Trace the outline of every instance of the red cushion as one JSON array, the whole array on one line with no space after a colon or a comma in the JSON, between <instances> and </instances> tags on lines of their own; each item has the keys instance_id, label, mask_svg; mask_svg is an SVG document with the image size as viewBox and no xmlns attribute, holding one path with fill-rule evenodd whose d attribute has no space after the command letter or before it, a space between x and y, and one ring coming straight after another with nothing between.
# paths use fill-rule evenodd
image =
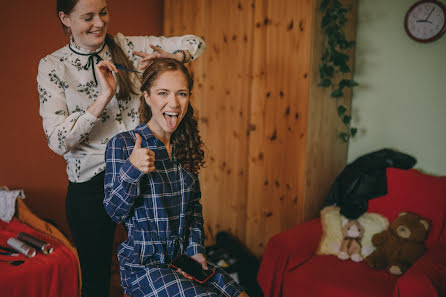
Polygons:
<instances>
[{"instance_id":1,"label":"red cushion","mask_svg":"<svg viewBox=\"0 0 446 297\"><path fill-rule=\"evenodd\" d=\"M323 255L319 256L315 256L297 267L291 267L285 275L282 288L283 297L293 297L297 296L314 297L328 296L333 297L360 297L392 296L396 282L399 278L392 275L383 270L373 270L364 262L356 263L350 260L343 261L332 255Z\"/></svg>"},{"instance_id":2,"label":"red cushion","mask_svg":"<svg viewBox=\"0 0 446 297\"><path fill-rule=\"evenodd\" d=\"M436 241L440 238L442 229L446 221L446 176L438 177L424 174L414 169L404 170L393 168L387 168L387 179L388 193L384 196L370 200L368 212L375 212L385 216L392 222L401 211L410 211L430 219L432 223L429 236L425 243L428 248ZM446 235L444 236L446 241Z\"/></svg>"}]
</instances>

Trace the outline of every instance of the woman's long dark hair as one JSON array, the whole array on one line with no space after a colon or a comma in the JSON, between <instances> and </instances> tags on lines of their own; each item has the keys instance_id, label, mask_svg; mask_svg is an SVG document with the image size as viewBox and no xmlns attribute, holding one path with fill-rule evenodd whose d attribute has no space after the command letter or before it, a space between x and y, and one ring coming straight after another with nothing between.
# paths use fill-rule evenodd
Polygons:
<instances>
[{"instance_id":1,"label":"woman's long dark hair","mask_svg":"<svg viewBox=\"0 0 446 297\"><path fill-rule=\"evenodd\" d=\"M120 71L116 74L119 88L119 92L117 95L117 100L130 100L130 94L137 94L135 87L131 79L133 73L126 71ZM110 50L113 64L121 64L127 68L135 70L132 62L128 58L125 54L121 47L116 43L113 36L109 34L106 34L105 42ZM57 13L62 12L68 15L73 9L79 0L57 0ZM62 27L65 33L69 33L70 32L69 28L62 23Z\"/></svg>"},{"instance_id":2,"label":"woman's long dark hair","mask_svg":"<svg viewBox=\"0 0 446 297\"><path fill-rule=\"evenodd\" d=\"M171 141L175 148L175 157L186 170L197 175L205 163L204 158L203 143L199 134L198 125L194 115L194 111L190 103L184 117L179 125L172 135ZM150 90L161 74L167 71L180 71L184 74L187 81L189 93L191 92L193 85L193 80L185 66L180 62L174 59L166 58L158 58L153 60L152 64L144 71L142 83L140 90L143 94L145 90L150 96ZM141 95L141 102L139 110L139 115L141 123L145 123L149 122L152 116L151 108L145 101L144 95Z\"/></svg>"}]
</instances>

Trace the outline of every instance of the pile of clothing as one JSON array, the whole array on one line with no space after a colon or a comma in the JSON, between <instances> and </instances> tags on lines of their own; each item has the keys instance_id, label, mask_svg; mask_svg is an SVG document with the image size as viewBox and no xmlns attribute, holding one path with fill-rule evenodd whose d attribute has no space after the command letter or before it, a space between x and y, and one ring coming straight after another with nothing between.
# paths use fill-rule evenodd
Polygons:
<instances>
[{"instance_id":1,"label":"pile of clothing","mask_svg":"<svg viewBox=\"0 0 446 297\"><path fill-rule=\"evenodd\" d=\"M331 187L324 206L334 205L340 207L340 213L349 219L354 220L358 218L368 210L368 201L387 194L387 185L386 168L390 167L402 169L410 169L415 165L417 161L413 156L387 148L385 148L371 153L365 154L346 166L336 179Z\"/></svg>"},{"instance_id":2,"label":"pile of clothing","mask_svg":"<svg viewBox=\"0 0 446 297\"><path fill-rule=\"evenodd\" d=\"M249 296L263 296L262 292L256 281L256 277L260 262L256 257L247 250L237 238L226 232L219 232L216 237L216 244L206 248L206 255L208 259L222 268L236 280L246 291Z\"/></svg>"}]
</instances>

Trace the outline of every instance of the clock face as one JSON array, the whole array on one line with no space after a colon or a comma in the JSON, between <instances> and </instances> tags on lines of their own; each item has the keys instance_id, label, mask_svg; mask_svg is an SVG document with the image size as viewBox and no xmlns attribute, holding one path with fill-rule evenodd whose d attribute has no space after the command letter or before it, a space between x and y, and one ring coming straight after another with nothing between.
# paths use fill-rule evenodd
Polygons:
<instances>
[{"instance_id":1,"label":"clock face","mask_svg":"<svg viewBox=\"0 0 446 297\"><path fill-rule=\"evenodd\" d=\"M405 27L406 31L410 37L417 41L424 42L432 41L439 38L444 32L446 28L445 22L446 18L446 11L444 6L441 2L426 0L428 1L420 1L414 4L409 10L406 15L405 22Z\"/></svg>"}]
</instances>

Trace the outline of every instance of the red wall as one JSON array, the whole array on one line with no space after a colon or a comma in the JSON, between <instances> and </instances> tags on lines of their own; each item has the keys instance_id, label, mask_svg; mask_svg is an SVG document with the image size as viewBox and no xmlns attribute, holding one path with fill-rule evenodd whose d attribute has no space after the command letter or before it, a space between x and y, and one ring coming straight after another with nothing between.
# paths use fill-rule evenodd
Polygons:
<instances>
[{"instance_id":1,"label":"red wall","mask_svg":"<svg viewBox=\"0 0 446 297\"><path fill-rule=\"evenodd\" d=\"M4 185L12 189L24 189L26 197L25 202L39 217L52 219L69 235L69 231L65 216L65 195L68 182L65 170L65 161L62 156L57 155L48 148L39 113L39 101L36 83L37 67L41 58L66 44L69 38L64 35L56 14L56 0L46 0L42 1L8 1L0 11L0 30L2 41L0 47L1 66L0 75L1 96L0 119L1 134L0 155L0 186ZM162 35L163 7L163 0L134 0L130 1L108 0L111 19L109 32L113 34L120 32L126 35Z\"/></svg>"}]
</instances>

